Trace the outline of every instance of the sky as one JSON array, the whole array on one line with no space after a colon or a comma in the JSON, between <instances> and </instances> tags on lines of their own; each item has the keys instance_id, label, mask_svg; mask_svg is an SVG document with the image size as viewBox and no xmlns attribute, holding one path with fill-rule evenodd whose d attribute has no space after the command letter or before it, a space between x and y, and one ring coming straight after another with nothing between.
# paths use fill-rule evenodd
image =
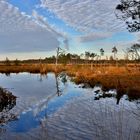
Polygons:
<instances>
[{"instance_id":1,"label":"sky","mask_svg":"<svg viewBox=\"0 0 140 140\"><path fill-rule=\"evenodd\" d=\"M110 56L113 47L116 46L118 50L118 56L119 58L123 57L123 50L135 43L139 42L140 33L130 33L127 31L125 23L116 18L115 13L115 6L121 2L118 0L0 0L0 59L3 60L7 57L10 59L33 59L44 58L55 54L57 47L61 47L68 53L76 53L80 54L86 51L90 51L99 54L100 47L105 50L105 57L106 55Z\"/></svg>"}]
</instances>

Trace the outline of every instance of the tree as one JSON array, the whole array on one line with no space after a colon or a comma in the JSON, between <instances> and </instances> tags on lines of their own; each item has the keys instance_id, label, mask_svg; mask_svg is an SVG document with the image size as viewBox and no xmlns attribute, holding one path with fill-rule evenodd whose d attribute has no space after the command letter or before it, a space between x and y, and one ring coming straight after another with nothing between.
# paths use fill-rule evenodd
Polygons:
<instances>
[{"instance_id":1,"label":"tree","mask_svg":"<svg viewBox=\"0 0 140 140\"><path fill-rule=\"evenodd\" d=\"M57 67L59 55L64 53L64 52L59 46L56 51L56 67Z\"/></svg>"},{"instance_id":2,"label":"tree","mask_svg":"<svg viewBox=\"0 0 140 140\"><path fill-rule=\"evenodd\" d=\"M98 55L94 53L90 53L90 56L91 60L95 60L93 59Z\"/></svg>"},{"instance_id":3,"label":"tree","mask_svg":"<svg viewBox=\"0 0 140 140\"><path fill-rule=\"evenodd\" d=\"M20 62L17 58L14 62L15 65L18 66Z\"/></svg>"},{"instance_id":4,"label":"tree","mask_svg":"<svg viewBox=\"0 0 140 140\"><path fill-rule=\"evenodd\" d=\"M80 59L81 59L85 56L84 55L82 52L80 55Z\"/></svg>"},{"instance_id":5,"label":"tree","mask_svg":"<svg viewBox=\"0 0 140 140\"><path fill-rule=\"evenodd\" d=\"M128 57L132 57L129 59L134 60L135 59L134 54L134 49L133 51L130 47L130 49L127 49L128 55Z\"/></svg>"},{"instance_id":6,"label":"tree","mask_svg":"<svg viewBox=\"0 0 140 140\"><path fill-rule=\"evenodd\" d=\"M85 59L88 60L89 60L90 54L90 52L85 52Z\"/></svg>"},{"instance_id":7,"label":"tree","mask_svg":"<svg viewBox=\"0 0 140 140\"><path fill-rule=\"evenodd\" d=\"M129 60L140 60L140 50L139 52L140 48L140 44L133 44L131 47L126 49L126 51L122 50L125 52L126 56Z\"/></svg>"},{"instance_id":8,"label":"tree","mask_svg":"<svg viewBox=\"0 0 140 140\"><path fill-rule=\"evenodd\" d=\"M111 55L109 59L111 61L115 60L114 59L112 55Z\"/></svg>"},{"instance_id":9,"label":"tree","mask_svg":"<svg viewBox=\"0 0 140 140\"><path fill-rule=\"evenodd\" d=\"M92 62L97 55L98 54L92 53L90 53L90 57L92 61L91 62L91 69L93 69L93 62Z\"/></svg>"},{"instance_id":10,"label":"tree","mask_svg":"<svg viewBox=\"0 0 140 140\"><path fill-rule=\"evenodd\" d=\"M76 54L71 54L71 61L72 63L76 63L76 65L79 59L80 61L80 56Z\"/></svg>"},{"instance_id":11,"label":"tree","mask_svg":"<svg viewBox=\"0 0 140 140\"><path fill-rule=\"evenodd\" d=\"M134 44L131 46L131 50L134 52L135 58L135 60L140 60L140 51L139 53L140 48L140 44Z\"/></svg>"},{"instance_id":12,"label":"tree","mask_svg":"<svg viewBox=\"0 0 140 140\"><path fill-rule=\"evenodd\" d=\"M130 48L126 48L128 49L122 51L125 53L124 58L126 60L134 60L134 51Z\"/></svg>"},{"instance_id":13,"label":"tree","mask_svg":"<svg viewBox=\"0 0 140 140\"><path fill-rule=\"evenodd\" d=\"M120 0L121 3L116 6L116 14L117 18L122 20L125 21L126 25L127 23L127 28L129 32L135 32L140 31L140 1L138 0Z\"/></svg>"},{"instance_id":14,"label":"tree","mask_svg":"<svg viewBox=\"0 0 140 140\"><path fill-rule=\"evenodd\" d=\"M66 56L67 60L70 60L71 56L71 54L69 52Z\"/></svg>"},{"instance_id":15,"label":"tree","mask_svg":"<svg viewBox=\"0 0 140 140\"><path fill-rule=\"evenodd\" d=\"M100 50L100 59L101 57L102 56L104 55L104 49L102 47Z\"/></svg>"},{"instance_id":16,"label":"tree","mask_svg":"<svg viewBox=\"0 0 140 140\"><path fill-rule=\"evenodd\" d=\"M114 55L114 60L116 60L116 55L118 51L116 47L115 46L112 48L112 52Z\"/></svg>"},{"instance_id":17,"label":"tree","mask_svg":"<svg viewBox=\"0 0 140 140\"><path fill-rule=\"evenodd\" d=\"M11 64L9 59L7 58L9 57L6 57L5 64L8 66L12 65Z\"/></svg>"}]
</instances>

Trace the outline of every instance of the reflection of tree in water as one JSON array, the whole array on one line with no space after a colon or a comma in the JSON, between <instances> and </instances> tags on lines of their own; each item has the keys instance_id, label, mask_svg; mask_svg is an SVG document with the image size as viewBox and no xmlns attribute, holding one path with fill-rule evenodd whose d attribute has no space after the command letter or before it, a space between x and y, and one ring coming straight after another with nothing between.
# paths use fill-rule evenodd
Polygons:
<instances>
[{"instance_id":1,"label":"reflection of tree in water","mask_svg":"<svg viewBox=\"0 0 140 140\"><path fill-rule=\"evenodd\" d=\"M55 75L56 89L56 93L55 95L51 95L47 100L38 106L38 111L36 112L39 112L43 108L45 107L46 109L50 101L51 100L57 95L58 97L62 95L65 89L61 89L61 86L62 82L65 87L66 87L67 80L67 76L66 73L62 72L63 73L58 73L60 74L56 73ZM47 122L48 118L48 114L47 110L46 110L44 118L38 120L40 120L40 127L42 130L40 136L41 139L47 139L48 133L47 123L48 121Z\"/></svg>"},{"instance_id":2,"label":"reflection of tree in water","mask_svg":"<svg viewBox=\"0 0 140 140\"><path fill-rule=\"evenodd\" d=\"M97 82L97 83L94 87L95 96L95 100L100 100L102 98L116 98L117 102L116 100L116 104L119 104L120 101L123 97L125 94L127 98L125 99L131 101L132 101L140 99L140 96L139 91L131 87L125 87L121 84L119 78L116 82L116 86L113 86L113 87L109 85L107 86L102 85L102 83L101 82ZM93 88L88 82L88 81L84 83L83 83L82 87L85 88Z\"/></svg>"},{"instance_id":3,"label":"reflection of tree in water","mask_svg":"<svg viewBox=\"0 0 140 140\"><path fill-rule=\"evenodd\" d=\"M43 82L43 79L46 78L47 80L48 76L47 74L40 74L38 78L38 81Z\"/></svg>"},{"instance_id":4,"label":"reflection of tree in water","mask_svg":"<svg viewBox=\"0 0 140 140\"><path fill-rule=\"evenodd\" d=\"M41 112L45 107L46 109L48 105L51 100L57 96L59 96L57 97L61 96L65 89L67 80L67 77L65 73L59 73L61 74L56 74L54 75L55 79L53 80L55 80L56 92L55 94L51 94L50 96L45 99L43 99L43 101L36 105L34 110L33 111L34 116L38 116L36 115L40 113L38 112ZM43 76L45 75L40 75L39 80L40 82L40 78L42 82L43 80L42 76ZM62 86L62 82L64 85L64 89ZM47 76L46 77L47 79Z\"/></svg>"},{"instance_id":5,"label":"reflection of tree in water","mask_svg":"<svg viewBox=\"0 0 140 140\"><path fill-rule=\"evenodd\" d=\"M9 113L9 112L16 104L16 98L13 94L12 96L12 93L5 90L1 88L0 89L0 124L2 124L12 120L15 120L16 118L17 117L13 114Z\"/></svg>"},{"instance_id":6,"label":"reflection of tree in water","mask_svg":"<svg viewBox=\"0 0 140 140\"><path fill-rule=\"evenodd\" d=\"M5 75L9 77L10 76L10 72L6 72Z\"/></svg>"},{"instance_id":7,"label":"reflection of tree in water","mask_svg":"<svg viewBox=\"0 0 140 140\"><path fill-rule=\"evenodd\" d=\"M116 105L117 103L118 105L121 98L121 96L116 93L115 94L115 90L114 93L106 92L103 91L99 93L99 91L95 91L95 98L93 99L98 100L99 100L103 98L112 98L113 97L117 99Z\"/></svg>"},{"instance_id":8,"label":"reflection of tree in water","mask_svg":"<svg viewBox=\"0 0 140 140\"><path fill-rule=\"evenodd\" d=\"M65 85L67 81L67 77L65 73L63 72L59 74L55 74L56 85L57 95L60 96L62 95L62 91L60 89L60 82L61 82Z\"/></svg>"},{"instance_id":9,"label":"reflection of tree in water","mask_svg":"<svg viewBox=\"0 0 140 140\"><path fill-rule=\"evenodd\" d=\"M112 98L112 97L116 98L117 102L116 100L116 104L120 104L119 103L121 99L121 97L122 99L125 94L127 98L125 99L131 101L137 100L136 101L140 99L140 96L138 92L134 90L123 89L119 88L121 89L113 90L114 91L110 92L112 90L106 91L101 90L101 93L99 90L95 91L96 97L95 95L95 100L98 100L102 98Z\"/></svg>"}]
</instances>

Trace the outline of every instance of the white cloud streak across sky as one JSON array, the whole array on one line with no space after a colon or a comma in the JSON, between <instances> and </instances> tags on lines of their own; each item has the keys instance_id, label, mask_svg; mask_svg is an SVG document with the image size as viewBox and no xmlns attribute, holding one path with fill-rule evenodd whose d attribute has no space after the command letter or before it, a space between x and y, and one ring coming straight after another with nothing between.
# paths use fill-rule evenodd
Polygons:
<instances>
[{"instance_id":1,"label":"white cloud streak across sky","mask_svg":"<svg viewBox=\"0 0 140 140\"><path fill-rule=\"evenodd\" d=\"M95 41L95 39L100 40L111 37L111 36L117 32L122 32L126 31L126 27L125 23L117 19L115 15L115 8L118 3L120 3L120 1L118 0L52 0L41 0L41 4L40 7L49 9L51 11L57 15L58 17L64 21L69 25L81 32L85 34L78 38L82 42L86 42Z\"/></svg>"},{"instance_id":2,"label":"white cloud streak across sky","mask_svg":"<svg viewBox=\"0 0 140 140\"><path fill-rule=\"evenodd\" d=\"M64 20L65 22L81 31L86 32L92 32L95 30L100 30L116 32L116 31L120 31L124 30L124 26L123 22L119 21L115 16L115 13L114 15L116 5L121 1L118 0L41 0L41 7L47 8L54 12L59 18Z\"/></svg>"},{"instance_id":3,"label":"white cloud streak across sky","mask_svg":"<svg viewBox=\"0 0 140 140\"><path fill-rule=\"evenodd\" d=\"M100 47L111 48L113 45L125 42L125 44L133 42L137 39L137 36L131 35L127 32L125 23L117 19L115 15L115 9L116 5L120 3L120 0L38 0L30 1L22 0L18 1L12 0L0 0L0 53L16 53L36 52L55 51L56 47L60 46L64 44L66 48L70 47L74 53L76 51L76 47L78 46L78 50L82 50L85 44L84 50L88 50L88 46L90 43L90 50L93 42L94 48ZM122 36L126 34L126 37ZM103 44L105 46L100 46Z\"/></svg>"},{"instance_id":4,"label":"white cloud streak across sky","mask_svg":"<svg viewBox=\"0 0 140 140\"><path fill-rule=\"evenodd\" d=\"M58 48L59 44L58 37L62 37L61 35L56 32L53 31L49 25L45 27L45 28L38 24L37 20L34 20L32 17L20 12L19 9L6 2L1 0L0 3L0 48L1 52L30 52L45 51L49 51L54 50L57 46Z\"/></svg>"}]
</instances>

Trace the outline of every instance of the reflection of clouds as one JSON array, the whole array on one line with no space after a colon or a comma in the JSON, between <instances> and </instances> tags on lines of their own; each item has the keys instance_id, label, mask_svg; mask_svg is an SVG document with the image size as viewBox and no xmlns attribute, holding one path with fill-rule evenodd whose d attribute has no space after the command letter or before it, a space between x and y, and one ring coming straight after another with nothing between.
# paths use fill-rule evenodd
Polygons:
<instances>
[{"instance_id":1,"label":"reflection of clouds","mask_svg":"<svg viewBox=\"0 0 140 140\"><path fill-rule=\"evenodd\" d=\"M31 107L26 110L23 111L22 114L25 114L31 111L32 112L34 117L38 117L36 116L42 111L46 109L47 109L49 101L51 101L51 99L52 99L56 96L62 95L61 91L62 92L63 92L64 95L66 91L67 93L67 86L66 84L63 88L65 89L61 90L60 91L60 87L62 87L62 81L61 80L63 79L56 78L57 85L56 86L57 93L55 93L47 97L46 98L39 101Z\"/></svg>"},{"instance_id":2,"label":"reflection of clouds","mask_svg":"<svg viewBox=\"0 0 140 140\"><path fill-rule=\"evenodd\" d=\"M94 96L89 93L87 96L76 99L72 102L68 104L60 110L52 117L47 120L48 132L51 139L61 138L66 139L66 138L75 139L123 139L139 139L139 135L136 133L139 132L139 127L140 123L137 119L133 117L131 107L136 105L130 103L130 102L125 101L118 106L119 105L116 105L113 99L109 99L98 101L94 101ZM64 133L60 133L66 131L67 132L65 136ZM52 135L54 131L55 129L55 135ZM134 111L137 108L133 108Z\"/></svg>"},{"instance_id":3,"label":"reflection of clouds","mask_svg":"<svg viewBox=\"0 0 140 140\"><path fill-rule=\"evenodd\" d=\"M51 98L55 96L57 94L53 94L52 97L48 97L45 99L41 100L37 102L33 105L30 106L32 107L29 107L23 111L22 110L22 114L25 114L29 112L32 112L34 117L35 117L42 111L47 108L48 103L50 99Z\"/></svg>"},{"instance_id":4,"label":"reflection of clouds","mask_svg":"<svg viewBox=\"0 0 140 140\"><path fill-rule=\"evenodd\" d=\"M45 109L47 109L48 103L52 98L56 96L56 94L54 94L50 96L45 99L41 100L41 101L34 105L33 109L32 110L34 118L35 117L42 111Z\"/></svg>"}]
</instances>

